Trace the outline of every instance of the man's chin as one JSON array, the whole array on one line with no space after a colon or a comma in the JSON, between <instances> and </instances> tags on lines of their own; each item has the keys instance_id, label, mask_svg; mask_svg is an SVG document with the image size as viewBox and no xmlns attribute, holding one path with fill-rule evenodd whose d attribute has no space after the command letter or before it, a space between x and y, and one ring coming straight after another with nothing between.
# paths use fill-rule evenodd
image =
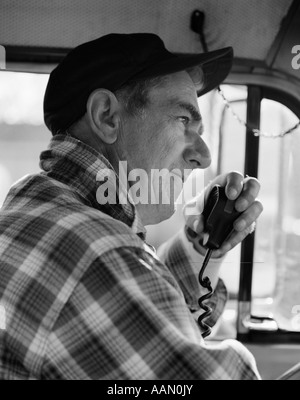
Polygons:
<instances>
[{"instance_id":1,"label":"man's chin","mask_svg":"<svg viewBox=\"0 0 300 400\"><path fill-rule=\"evenodd\" d=\"M153 213L153 220L154 222L150 225L154 225L160 223L169 219L173 216L176 210L176 208L174 204L165 204L161 205L157 205L157 207L155 211L155 213Z\"/></svg>"},{"instance_id":2,"label":"man's chin","mask_svg":"<svg viewBox=\"0 0 300 400\"><path fill-rule=\"evenodd\" d=\"M155 225L168 219L172 217L176 210L175 204L154 204L150 205L150 204L145 205L141 204L135 204L140 217L144 226Z\"/></svg>"}]
</instances>

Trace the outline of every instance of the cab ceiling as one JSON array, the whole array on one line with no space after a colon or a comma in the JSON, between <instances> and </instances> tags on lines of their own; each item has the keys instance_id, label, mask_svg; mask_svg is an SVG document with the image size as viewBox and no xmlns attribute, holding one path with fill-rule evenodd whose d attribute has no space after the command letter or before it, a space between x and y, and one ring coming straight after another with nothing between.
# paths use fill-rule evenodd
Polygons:
<instances>
[{"instance_id":1,"label":"cab ceiling","mask_svg":"<svg viewBox=\"0 0 300 400\"><path fill-rule=\"evenodd\" d=\"M111 33L153 32L161 36L169 50L179 52L198 52L203 50L198 35L190 29L190 21L192 13L197 9L206 13L204 30L208 48L212 50L231 45L234 49L235 57L242 58L250 58L256 60L265 60L275 38L279 31L282 19L286 16L293 0L99 0L22 0L0 0L0 44L6 46L23 46L49 48L71 48L89 40Z\"/></svg>"}]
</instances>

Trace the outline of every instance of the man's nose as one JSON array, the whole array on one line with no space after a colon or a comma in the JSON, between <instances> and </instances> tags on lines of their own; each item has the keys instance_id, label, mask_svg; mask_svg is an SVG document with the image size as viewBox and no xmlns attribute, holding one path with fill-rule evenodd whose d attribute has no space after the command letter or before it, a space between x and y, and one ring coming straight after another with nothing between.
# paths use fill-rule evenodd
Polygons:
<instances>
[{"instance_id":1,"label":"man's nose","mask_svg":"<svg viewBox=\"0 0 300 400\"><path fill-rule=\"evenodd\" d=\"M202 139L201 137L197 136L197 140L195 140L193 144L189 148L185 150L184 154L184 158L185 160L190 166L193 169L197 168L204 169L209 167L211 163L211 156L210 151L206 144Z\"/></svg>"}]
</instances>

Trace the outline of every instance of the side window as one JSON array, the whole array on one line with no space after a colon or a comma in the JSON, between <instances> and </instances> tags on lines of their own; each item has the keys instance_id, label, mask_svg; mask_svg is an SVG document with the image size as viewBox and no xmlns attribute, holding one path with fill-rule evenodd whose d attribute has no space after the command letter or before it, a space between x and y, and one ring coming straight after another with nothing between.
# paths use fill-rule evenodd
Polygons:
<instances>
[{"instance_id":1,"label":"side window","mask_svg":"<svg viewBox=\"0 0 300 400\"><path fill-rule=\"evenodd\" d=\"M299 117L286 106L278 101L265 98L263 90L260 105L260 125L258 141L259 145L258 170L258 177L261 183L260 199L264 205L264 211L259 220L255 234L253 261L249 263L241 258L241 246L229 253L225 260L221 274L229 290L229 302L216 336L223 337L236 336L236 328L242 324L242 320L245 316L242 311L238 316L238 305L236 299L245 284L251 292L251 305L247 311L254 317L243 333L250 329L275 333L300 332L300 294L299 290L300 274L300 176L298 176L300 170L298 150L300 145ZM248 96L246 87L227 86L223 85L222 91L229 103L224 102L219 135L218 170L221 173L232 170L244 171L245 158L255 158L256 154L247 154L246 135L258 135L246 129L245 124L247 117ZM239 281L240 270L253 268L252 281ZM298 336L292 340L300 341ZM289 132L292 127L296 128Z\"/></svg>"},{"instance_id":2,"label":"side window","mask_svg":"<svg viewBox=\"0 0 300 400\"><path fill-rule=\"evenodd\" d=\"M300 293L299 289L300 273L300 160L298 151L300 147L300 128L277 139L260 136L259 178L262 185L261 198L264 203L264 213L257 227L255 246L255 253L258 261L254 266L253 296L257 300L254 304L254 313L266 316L273 316L281 329L291 331L300 331L299 313L300 309ZM299 119L290 109L276 101L263 99L261 103L261 131L267 135L278 134L286 131L297 124Z\"/></svg>"},{"instance_id":3,"label":"side window","mask_svg":"<svg viewBox=\"0 0 300 400\"><path fill-rule=\"evenodd\" d=\"M1 206L11 185L17 180L25 175L39 171L39 153L47 147L50 137L50 133L44 125L43 116L43 99L44 93L48 79L48 75L2 71L0 73L0 183L0 206Z\"/></svg>"}]
</instances>

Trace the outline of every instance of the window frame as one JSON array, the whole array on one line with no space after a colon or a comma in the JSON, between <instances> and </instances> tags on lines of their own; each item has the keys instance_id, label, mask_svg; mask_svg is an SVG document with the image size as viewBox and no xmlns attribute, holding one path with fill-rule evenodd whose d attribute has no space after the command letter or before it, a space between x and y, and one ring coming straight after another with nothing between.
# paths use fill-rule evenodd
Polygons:
<instances>
[{"instance_id":1,"label":"window frame","mask_svg":"<svg viewBox=\"0 0 300 400\"><path fill-rule=\"evenodd\" d=\"M243 241L241 246L240 271L240 276L238 294L237 333L237 340L244 343L251 343L300 344L300 332L293 332L280 329L274 330L270 330L264 329L264 323L269 322L269 318L261 319L251 315L252 303L252 289L255 243L255 231ZM260 123L261 103L263 99L267 99L276 101L287 107L300 119L300 110L299 103L295 97L282 90L276 89L269 86L262 86L258 84L248 84L247 111L247 126L253 129L259 129ZM260 140L259 136L255 137L248 127L246 130L245 161L244 174L258 178L259 154L259 148ZM256 319L256 329L249 327L243 322L252 318ZM243 267L247 264L247 268Z\"/></svg>"}]
</instances>

